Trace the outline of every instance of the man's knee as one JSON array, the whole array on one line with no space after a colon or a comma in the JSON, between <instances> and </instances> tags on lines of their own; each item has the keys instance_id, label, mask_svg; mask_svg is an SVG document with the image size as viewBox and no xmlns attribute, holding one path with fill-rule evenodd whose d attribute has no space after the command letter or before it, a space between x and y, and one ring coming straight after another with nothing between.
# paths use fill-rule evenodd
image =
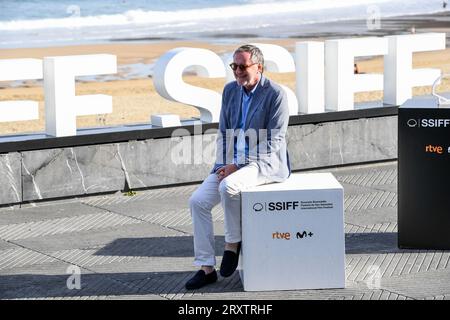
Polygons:
<instances>
[{"instance_id":1,"label":"man's knee","mask_svg":"<svg viewBox=\"0 0 450 320\"><path fill-rule=\"evenodd\" d=\"M195 210L196 209L211 210L213 206L214 205L209 204L201 193L197 191L194 192L189 199L189 207L190 207L192 211L193 208L196 213L197 212L200 210Z\"/></svg>"},{"instance_id":2,"label":"man's knee","mask_svg":"<svg viewBox=\"0 0 450 320\"><path fill-rule=\"evenodd\" d=\"M226 179L223 179L219 185L219 191L222 196L234 196L239 195L240 192L240 188L234 183L232 183L229 179L225 178Z\"/></svg>"},{"instance_id":3,"label":"man's knee","mask_svg":"<svg viewBox=\"0 0 450 320\"><path fill-rule=\"evenodd\" d=\"M198 192L194 192L189 199L189 205L191 208L200 207L202 202L201 197L202 196L197 193Z\"/></svg>"}]
</instances>

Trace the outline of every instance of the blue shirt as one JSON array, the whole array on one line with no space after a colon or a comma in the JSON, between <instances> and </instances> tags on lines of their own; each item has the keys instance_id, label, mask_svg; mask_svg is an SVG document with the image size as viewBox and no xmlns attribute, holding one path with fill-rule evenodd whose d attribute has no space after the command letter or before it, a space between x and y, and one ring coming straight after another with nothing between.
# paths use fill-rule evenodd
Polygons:
<instances>
[{"instance_id":1,"label":"blue shirt","mask_svg":"<svg viewBox=\"0 0 450 320\"><path fill-rule=\"evenodd\" d=\"M251 103L253 99L254 93L259 84L259 79L254 88L249 92L246 91L242 85L241 88L241 104L239 121L239 125L237 129L241 129L238 131L240 132L234 144L234 163L239 167L245 163L245 158L248 154L249 148L248 144L245 138L244 131L246 121L250 108Z\"/></svg>"}]
</instances>

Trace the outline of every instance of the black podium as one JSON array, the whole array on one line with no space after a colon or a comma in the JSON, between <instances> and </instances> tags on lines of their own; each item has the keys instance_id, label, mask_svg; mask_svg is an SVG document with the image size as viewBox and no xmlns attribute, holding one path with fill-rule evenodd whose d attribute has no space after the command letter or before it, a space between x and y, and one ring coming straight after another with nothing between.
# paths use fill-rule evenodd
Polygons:
<instances>
[{"instance_id":1,"label":"black podium","mask_svg":"<svg viewBox=\"0 0 450 320\"><path fill-rule=\"evenodd\" d=\"M403 248L426 249L450 249L450 107L438 107L437 98L408 99L399 109L398 116L398 247Z\"/></svg>"}]
</instances>

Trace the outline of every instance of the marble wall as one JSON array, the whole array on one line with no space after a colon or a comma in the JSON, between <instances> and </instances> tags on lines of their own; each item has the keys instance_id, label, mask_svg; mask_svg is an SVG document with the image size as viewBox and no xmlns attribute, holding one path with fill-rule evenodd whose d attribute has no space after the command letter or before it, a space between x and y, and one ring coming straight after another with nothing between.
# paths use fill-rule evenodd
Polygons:
<instances>
[{"instance_id":1,"label":"marble wall","mask_svg":"<svg viewBox=\"0 0 450 320\"><path fill-rule=\"evenodd\" d=\"M201 181L208 175L215 158L215 134L199 135L108 144L18 152L0 154L0 181L1 185L0 204L7 204L44 199L63 197L174 184ZM287 137L292 170L372 161L393 159L397 157L397 116L382 117L292 126L289 127Z\"/></svg>"},{"instance_id":2,"label":"marble wall","mask_svg":"<svg viewBox=\"0 0 450 320\"><path fill-rule=\"evenodd\" d=\"M289 127L288 134L288 149L293 170L306 169L327 166L347 164L380 160L397 158L397 116L392 117L366 118L346 121L321 123L314 125L310 124L306 125Z\"/></svg>"},{"instance_id":3,"label":"marble wall","mask_svg":"<svg viewBox=\"0 0 450 320\"><path fill-rule=\"evenodd\" d=\"M125 171L122 164L121 154L117 150L117 145L108 144L106 145L97 145L67 148L41 150L22 152L22 167L23 201L42 199L66 196L97 193L124 189L125 183Z\"/></svg>"},{"instance_id":4,"label":"marble wall","mask_svg":"<svg viewBox=\"0 0 450 320\"><path fill-rule=\"evenodd\" d=\"M21 154L17 152L11 152L13 153L0 154L0 204L5 204L21 202L22 200L21 160Z\"/></svg>"}]
</instances>

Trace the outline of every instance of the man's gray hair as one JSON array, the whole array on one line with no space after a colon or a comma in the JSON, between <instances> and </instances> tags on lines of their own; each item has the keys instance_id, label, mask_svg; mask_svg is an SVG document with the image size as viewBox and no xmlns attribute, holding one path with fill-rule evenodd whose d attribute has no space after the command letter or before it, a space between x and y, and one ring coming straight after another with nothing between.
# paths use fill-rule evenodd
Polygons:
<instances>
[{"instance_id":1,"label":"man's gray hair","mask_svg":"<svg viewBox=\"0 0 450 320\"><path fill-rule=\"evenodd\" d=\"M253 63L256 63L261 64L263 71L264 69L264 58L261 50L257 47L253 45L247 44L245 44L236 49L233 55L233 56L240 52L249 52L251 55L251 59Z\"/></svg>"}]
</instances>

